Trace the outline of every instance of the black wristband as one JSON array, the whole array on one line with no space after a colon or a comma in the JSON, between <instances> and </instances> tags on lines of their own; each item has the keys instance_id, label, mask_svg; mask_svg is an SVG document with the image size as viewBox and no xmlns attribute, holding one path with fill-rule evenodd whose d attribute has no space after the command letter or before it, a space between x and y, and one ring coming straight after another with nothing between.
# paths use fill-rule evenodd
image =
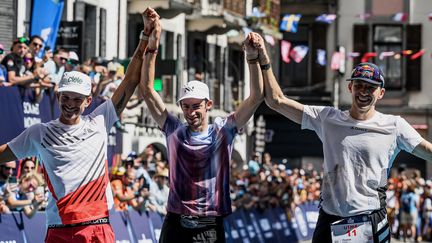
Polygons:
<instances>
[{"instance_id":1,"label":"black wristband","mask_svg":"<svg viewBox=\"0 0 432 243\"><path fill-rule=\"evenodd\" d=\"M269 70L271 66L269 62L268 64L266 64L260 65L261 70Z\"/></svg>"}]
</instances>

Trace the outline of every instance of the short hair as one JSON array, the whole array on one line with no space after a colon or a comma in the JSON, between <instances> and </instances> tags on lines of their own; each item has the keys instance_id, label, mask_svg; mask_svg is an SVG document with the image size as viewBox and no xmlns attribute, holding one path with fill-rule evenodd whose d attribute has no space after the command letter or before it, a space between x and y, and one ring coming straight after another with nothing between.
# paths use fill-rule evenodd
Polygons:
<instances>
[{"instance_id":1,"label":"short hair","mask_svg":"<svg viewBox=\"0 0 432 243\"><path fill-rule=\"evenodd\" d=\"M65 50L67 49L61 48L57 48L54 52L53 54L55 55L59 53L60 52L64 52L69 54L69 51Z\"/></svg>"},{"instance_id":2,"label":"short hair","mask_svg":"<svg viewBox=\"0 0 432 243\"><path fill-rule=\"evenodd\" d=\"M41 36L37 35L32 35L30 38L30 43L35 39L39 39L43 42L45 42L43 38Z\"/></svg>"}]
</instances>

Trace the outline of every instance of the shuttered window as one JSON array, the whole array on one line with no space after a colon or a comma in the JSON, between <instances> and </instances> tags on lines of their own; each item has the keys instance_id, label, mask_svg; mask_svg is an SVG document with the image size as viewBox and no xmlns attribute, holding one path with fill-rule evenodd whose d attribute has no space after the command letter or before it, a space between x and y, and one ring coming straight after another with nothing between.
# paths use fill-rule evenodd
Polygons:
<instances>
[{"instance_id":1,"label":"shuttered window","mask_svg":"<svg viewBox=\"0 0 432 243\"><path fill-rule=\"evenodd\" d=\"M283 40L290 42L291 46L290 50L299 45L304 45L308 47L308 53L300 63L296 63L290 56L290 63L285 63L280 55L280 85L284 88L294 87L297 88L303 88L320 84L325 84L326 78L326 67L322 66L317 63L317 50L320 49L327 51L327 30L328 26L324 24L314 23L306 25L299 25L297 33L293 33L283 32Z\"/></svg>"},{"instance_id":2,"label":"shuttered window","mask_svg":"<svg viewBox=\"0 0 432 243\"><path fill-rule=\"evenodd\" d=\"M369 59L370 62L375 62L384 72L386 80L386 89L402 91L406 90L411 91L419 91L421 88L421 57L412 61L409 55L401 55L397 59L395 56L385 57L379 57L381 53L392 51L400 55L402 50L411 50L414 52L421 50L421 25L407 25L377 24L371 25L363 24L361 25L354 25L353 32L353 51L361 53L359 57L354 59L353 64L355 65L359 63L363 54L367 52L376 52L378 57Z\"/></svg>"},{"instance_id":3,"label":"shuttered window","mask_svg":"<svg viewBox=\"0 0 432 243\"><path fill-rule=\"evenodd\" d=\"M9 50L14 38L16 37L16 1L12 0L1 0L0 3L0 43L4 45L5 50Z\"/></svg>"}]
</instances>

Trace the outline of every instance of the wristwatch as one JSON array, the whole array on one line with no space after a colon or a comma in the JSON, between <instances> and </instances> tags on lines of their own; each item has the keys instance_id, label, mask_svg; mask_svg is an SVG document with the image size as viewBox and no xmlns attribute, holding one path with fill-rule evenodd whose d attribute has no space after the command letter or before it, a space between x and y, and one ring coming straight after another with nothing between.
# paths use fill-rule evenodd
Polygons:
<instances>
[{"instance_id":1,"label":"wristwatch","mask_svg":"<svg viewBox=\"0 0 432 243\"><path fill-rule=\"evenodd\" d=\"M140 40L144 40L148 41L149 37L150 36L148 36L143 32L145 31L141 31L139 38Z\"/></svg>"},{"instance_id":2,"label":"wristwatch","mask_svg":"<svg viewBox=\"0 0 432 243\"><path fill-rule=\"evenodd\" d=\"M158 49L154 49L146 48L145 53L146 56L148 53L155 54L155 56L158 52Z\"/></svg>"},{"instance_id":3,"label":"wristwatch","mask_svg":"<svg viewBox=\"0 0 432 243\"><path fill-rule=\"evenodd\" d=\"M269 70L271 66L271 64L269 63L261 65L260 66L261 70Z\"/></svg>"}]
</instances>

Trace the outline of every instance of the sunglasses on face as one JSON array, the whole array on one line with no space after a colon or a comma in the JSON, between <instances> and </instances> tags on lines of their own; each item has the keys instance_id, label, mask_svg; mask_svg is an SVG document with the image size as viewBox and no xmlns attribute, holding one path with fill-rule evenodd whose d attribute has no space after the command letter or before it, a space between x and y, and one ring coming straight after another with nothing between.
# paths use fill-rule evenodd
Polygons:
<instances>
[{"instance_id":1,"label":"sunglasses on face","mask_svg":"<svg viewBox=\"0 0 432 243\"><path fill-rule=\"evenodd\" d=\"M67 62L69 60L67 58L61 57L60 56L60 60L63 62Z\"/></svg>"},{"instance_id":2,"label":"sunglasses on face","mask_svg":"<svg viewBox=\"0 0 432 243\"><path fill-rule=\"evenodd\" d=\"M0 55L4 54L4 50L2 49L0 49Z\"/></svg>"},{"instance_id":3,"label":"sunglasses on face","mask_svg":"<svg viewBox=\"0 0 432 243\"><path fill-rule=\"evenodd\" d=\"M32 41L32 45L34 45L34 46L42 48L43 46L44 45L39 43L33 42Z\"/></svg>"},{"instance_id":4,"label":"sunglasses on face","mask_svg":"<svg viewBox=\"0 0 432 243\"><path fill-rule=\"evenodd\" d=\"M24 62L33 62L33 58L24 57L23 61L24 59Z\"/></svg>"},{"instance_id":5,"label":"sunglasses on face","mask_svg":"<svg viewBox=\"0 0 432 243\"><path fill-rule=\"evenodd\" d=\"M17 37L19 38L15 39L14 43L19 43L28 45L29 43L29 39L28 39L25 37Z\"/></svg>"},{"instance_id":6,"label":"sunglasses on face","mask_svg":"<svg viewBox=\"0 0 432 243\"><path fill-rule=\"evenodd\" d=\"M15 170L15 168L13 167L4 166L3 168L7 170Z\"/></svg>"}]
</instances>

